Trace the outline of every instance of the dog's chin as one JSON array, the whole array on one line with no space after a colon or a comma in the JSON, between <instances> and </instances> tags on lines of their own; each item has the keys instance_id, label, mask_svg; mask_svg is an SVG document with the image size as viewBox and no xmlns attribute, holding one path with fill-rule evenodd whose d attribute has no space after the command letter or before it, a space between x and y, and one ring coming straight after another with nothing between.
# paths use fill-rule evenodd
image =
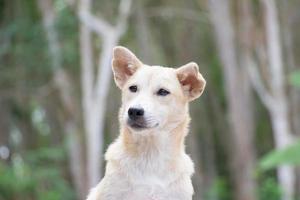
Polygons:
<instances>
[{"instance_id":1,"label":"dog's chin","mask_svg":"<svg viewBox=\"0 0 300 200\"><path fill-rule=\"evenodd\" d=\"M130 124L128 124L129 127L135 131L141 131L149 129L149 127L134 123Z\"/></svg>"},{"instance_id":2,"label":"dog's chin","mask_svg":"<svg viewBox=\"0 0 300 200\"><path fill-rule=\"evenodd\" d=\"M150 130L156 128L159 124L157 123L153 125L150 125L144 122L140 122L129 120L128 119L127 124L129 127L130 128L135 131L140 132L138 131L143 131Z\"/></svg>"}]
</instances>

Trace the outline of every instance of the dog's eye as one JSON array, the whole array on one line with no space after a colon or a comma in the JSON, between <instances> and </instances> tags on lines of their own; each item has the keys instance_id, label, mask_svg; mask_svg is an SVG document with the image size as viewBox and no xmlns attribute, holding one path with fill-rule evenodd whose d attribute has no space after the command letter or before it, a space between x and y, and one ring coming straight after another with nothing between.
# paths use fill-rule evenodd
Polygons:
<instances>
[{"instance_id":1,"label":"dog's eye","mask_svg":"<svg viewBox=\"0 0 300 200\"><path fill-rule=\"evenodd\" d=\"M165 96L169 94L170 94L170 92L166 90L161 88L161 90L160 88L157 92L157 95L161 96Z\"/></svg>"},{"instance_id":2,"label":"dog's eye","mask_svg":"<svg viewBox=\"0 0 300 200\"><path fill-rule=\"evenodd\" d=\"M137 92L137 86L135 85L133 85L129 87L129 90L134 93Z\"/></svg>"}]
</instances>

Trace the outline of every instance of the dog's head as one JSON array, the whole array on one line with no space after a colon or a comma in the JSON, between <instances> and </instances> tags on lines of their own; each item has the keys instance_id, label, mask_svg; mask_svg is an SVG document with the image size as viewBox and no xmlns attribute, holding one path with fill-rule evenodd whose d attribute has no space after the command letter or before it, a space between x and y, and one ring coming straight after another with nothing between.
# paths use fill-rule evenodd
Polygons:
<instances>
[{"instance_id":1,"label":"dog's head","mask_svg":"<svg viewBox=\"0 0 300 200\"><path fill-rule=\"evenodd\" d=\"M144 130L176 128L173 126L175 126L187 117L188 109L188 103L201 95L205 87L206 81L199 72L197 64L192 62L176 69L157 66L149 66L144 64L130 51L123 47L114 47L112 65L114 74L114 78L117 85L122 91L122 106L120 112L120 122L135 132Z\"/></svg>"}]
</instances>

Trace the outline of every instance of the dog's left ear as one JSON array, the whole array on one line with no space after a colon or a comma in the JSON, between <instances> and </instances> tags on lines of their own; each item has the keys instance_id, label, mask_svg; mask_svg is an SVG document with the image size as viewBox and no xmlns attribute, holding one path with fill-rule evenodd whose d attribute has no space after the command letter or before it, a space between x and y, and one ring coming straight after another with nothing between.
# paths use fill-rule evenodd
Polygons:
<instances>
[{"instance_id":1,"label":"dog's left ear","mask_svg":"<svg viewBox=\"0 0 300 200\"><path fill-rule=\"evenodd\" d=\"M114 78L117 86L121 89L122 89L124 85L129 78L131 76L143 65L141 61L128 49L124 47L120 46L118 46L113 49L112 69L114 74Z\"/></svg>"},{"instance_id":2,"label":"dog's left ear","mask_svg":"<svg viewBox=\"0 0 300 200\"><path fill-rule=\"evenodd\" d=\"M205 79L203 77L199 72L199 68L197 64L193 62L191 62L177 69L176 70L177 77L181 85L184 92L185 96L187 96L188 100L191 101L199 97L200 97L204 90L206 83Z\"/></svg>"}]
</instances>

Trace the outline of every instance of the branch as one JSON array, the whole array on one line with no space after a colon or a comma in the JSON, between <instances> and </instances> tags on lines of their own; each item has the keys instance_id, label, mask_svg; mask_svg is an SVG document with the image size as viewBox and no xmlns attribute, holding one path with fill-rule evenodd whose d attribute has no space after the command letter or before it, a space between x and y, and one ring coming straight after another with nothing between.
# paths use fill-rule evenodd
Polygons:
<instances>
[{"instance_id":1,"label":"branch","mask_svg":"<svg viewBox=\"0 0 300 200\"><path fill-rule=\"evenodd\" d=\"M267 49L269 61L269 66L271 75L271 82L270 86L273 88L273 92L283 90L284 86L283 71L283 65L282 52L280 36L280 30L277 9L276 4L274 0L262 0L265 12L265 23L266 29Z\"/></svg>"},{"instance_id":2,"label":"branch","mask_svg":"<svg viewBox=\"0 0 300 200\"><path fill-rule=\"evenodd\" d=\"M123 35L126 30L127 26L127 22L130 12L130 11L132 0L121 0L119 7L119 12L118 21L115 27L111 29L114 30L109 34L104 35L103 42L103 46L98 65L98 73L97 75L95 91L97 96L96 100L97 99L102 97L106 90L104 87L110 79L111 71L110 66L110 62L112 51L113 46L117 43L118 39Z\"/></svg>"},{"instance_id":3,"label":"branch","mask_svg":"<svg viewBox=\"0 0 300 200\"><path fill-rule=\"evenodd\" d=\"M150 8L148 12L148 17L161 17L165 18L180 17L183 19L198 22L205 22L209 23L208 14L206 13L200 13L200 14L192 9L188 9L163 7L153 7L155 8Z\"/></svg>"},{"instance_id":4,"label":"branch","mask_svg":"<svg viewBox=\"0 0 300 200\"><path fill-rule=\"evenodd\" d=\"M54 71L58 69L62 68L62 55L57 32L55 29L55 22L56 16L55 11L52 4L52 1L48 0L40 0L37 2L39 8L42 15L43 25L46 35L46 37L48 45L50 52L50 56L52 64L52 70Z\"/></svg>"},{"instance_id":5,"label":"branch","mask_svg":"<svg viewBox=\"0 0 300 200\"><path fill-rule=\"evenodd\" d=\"M117 33L117 37L119 37L124 34L125 30L126 32L127 26L128 18L130 14L131 4L132 6L132 0L121 0L119 7L119 12L118 21L115 27L116 33Z\"/></svg>"},{"instance_id":6,"label":"branch","mask_svg":"<svg viewBox=\"0 0 300 200\"><path fill-rule=\"evenodd\" d=\"M79 17L82 23L86 25L89 29L104 37L111 36L112 34L116 34L116 37L120 37L126 30L126 26L128 17L130 13L131 3L132 5L132 0L121 0L119 7L119 13L117 25L113 26L104 20L102 18L93 16L87 8L83 8L79 10Z\"/></svg>"},{"instance_id":7,"label":"branch","mask_svg":"<svg viewBox=\"0 0 300 200\"><path fill-rule=\"evenodd\" d=\"M80 26L80 31L79 35L80 43L80 49L81 60L80 58L81 64L80 62L81 68L81 78L82 96L83 116L84 114L83 120L84 118L84 126L87 126L88 116L89 111L90 113L91 107L92 92L94 79L93 72L93 67L94 63L92 42L92 37L90 29L83 23L81 23ZM78 15L82 12L87 12L91 7L91 0L80 0L79 2L78 11Z\"/></svg>"},{"instance_id":8,"label":"branch","mask_svg":"<svg viewBox=\"0 0 300 200\"><path fill-rule=\"evenodd\" d=\"M113 32L113 27L108 23L104 20L102 18L93 16L89 11L85 10L81 10L79 13L79 17L82 23L88 27L91 30L95 32L99 35L105 36Z\"/></svg>"},{"instance_id":9,"label":"branch","mask_svg":"<svg viewBox=\"0 0 300 200\"><path fill-rule=\"evenodd\" d=\"M127 20L130 13L131 4L132 0L121 0L119 7L119 14L116 26L113 26L104 20L102 18L93 16L88 9L81 9L79 12L79 17L82 22L83 23L91 30L104 37L108 36L106 35L110 35L114 32L117 32L119 36L120 35L121 35L125 32Z\"/></svg>"},{"instance_id":10,"label":"branch","mask_svg":"<svg viewBox=\"0 0 300 200\"><path fill-rule=\"evenodd\" d=\"M275 105L275 103L272 96L265 86L264 85L261 77L258 70L258 66L253 62L255 61L249 61L250 63L247 69L249 73L250 80L253 86L261 100L266 107L270 110L272 110Z\"/></svg>"}]
</instances>

